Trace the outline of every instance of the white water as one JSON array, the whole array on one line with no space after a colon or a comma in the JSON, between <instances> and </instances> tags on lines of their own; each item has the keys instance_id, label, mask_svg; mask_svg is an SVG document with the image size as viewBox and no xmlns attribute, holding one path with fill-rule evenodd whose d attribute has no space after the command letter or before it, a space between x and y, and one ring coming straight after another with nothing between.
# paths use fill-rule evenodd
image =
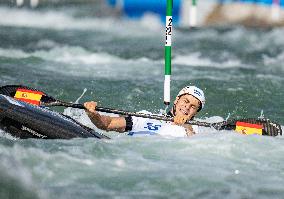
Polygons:
<instances>
[{"instance_id":1,"label":"white water","mask_svg":"<svg viewBox=\"0 0 284 199\"><path fill-rule=\"evenodd\" d=\"M21 9L16 9L6 8L0 7L0 25L5 26L23 27L30 28L35 28L57 30L64 30L68 29L79 30L95 30L101 32L109 32L115 33L116 36L124 36L131 37L135 34L135 37L143 36L151 36L153 33L160 34L162 30L161 24L157 23L155 18L150 16L146 16L141 20L139 24L128 21L119 21L114 18L97 18L85 17L79 18L74 16L70 13L59 11L41 11ZM126 27L129 31L124 31Z\"/></svg>"},{"instance_id":2,"label":"white water","mask_svg":"<svg viewBox=\"0 0 284 199\"><path fill-rule=\"evenodd\" d=\"M97 142L91 139L70 141L36 142L27 141L15 143L10 147L1 148L2 159L6 156L6 164L9 168L3 168L2 171L6 171L8 176L12 175L13 170L17 170L17 180L25 182L20 186L26 186L42 198L58 197L63 198L72 198L80 196L85 198L100 197L121 197L125 198L144 197L152 198L159 197L183 197L195 198L201 195L205 198L227 197L231 198L252 197L264 198L267 196L276 198L282 194L283 168L279 163L283 149L280 145L283 139L255 136L245 136L234 134L230 132L213 133L195 136L190 139L176 139L155 137L149 138L133 138L121 137L105 142ZM17 162L13 163L15 158Z\"/></svg>"}]
</instances>

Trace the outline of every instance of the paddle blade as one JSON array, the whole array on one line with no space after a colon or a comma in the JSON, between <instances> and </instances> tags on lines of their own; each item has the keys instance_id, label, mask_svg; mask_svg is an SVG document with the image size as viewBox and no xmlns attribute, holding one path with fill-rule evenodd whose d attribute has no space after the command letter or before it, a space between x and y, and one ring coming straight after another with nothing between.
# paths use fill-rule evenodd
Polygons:
<instances>
[{"instance_id":1,"label":"paddle blade","mask_svg":"<svg viewBox=\"0 0 284 199\"><path fill-rule=\"evenodd\" d=\"M28 89L24 89L18 88L20 89L17 89L15 94L14 97L15 99L26 102L27 103L29 103L35 105L40 105L40 101L43 95L43 92L30 90Z\"/></svg>"},{"instance_id":2,"label":"paddle blade","mask_svg":"<svg viewBox=\"0 0 284 199\"><path fill-rule=\"evenodd\" d=\"M56 100L56 99L39 90L25 86L19 85L8 85L0 87L0 94L6 95L14 98L18 100L22 101L35 105L39 105L42 103L48 103L55 102Z\"/></svg>"},{"instance_id":3,"label":"paddle blade","mask_svg":"<svg viewBox=\"0 0 284 199\"><path fill-rule=\"evenodd\" d=\"M260 118L256 119L252 118L250 119L230 120L226 122L223 123L219 128L219 130L225 129L226 130L234 130L239 133L247 135L257 134L258 135L262 135L273 136L282 135L282 130L280 125L268 119Z\"/></svg>"}]
</instances>

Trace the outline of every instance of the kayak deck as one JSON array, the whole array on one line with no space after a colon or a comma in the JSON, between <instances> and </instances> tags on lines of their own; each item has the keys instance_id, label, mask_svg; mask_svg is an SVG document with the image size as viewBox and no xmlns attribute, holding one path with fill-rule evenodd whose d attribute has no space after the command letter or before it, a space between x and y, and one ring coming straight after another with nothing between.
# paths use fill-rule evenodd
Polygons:
<instances>
[{"instance_id":1,"label":"kayak deck","mask_svg":"<svg viewBox=\"0 0 284 199\"><path fill-rule=\"evenodd\" d=\"M15 137L24 139L28 138L51 139L60 139L83 138L97 138L99 139L104 138L109 139L108 137L91 129L81 124L70 117L54 111L42 107L36 106L20 101L14 99L8 96L0 95L0 128L7 132Z\"/></svg>"}]
</instances>

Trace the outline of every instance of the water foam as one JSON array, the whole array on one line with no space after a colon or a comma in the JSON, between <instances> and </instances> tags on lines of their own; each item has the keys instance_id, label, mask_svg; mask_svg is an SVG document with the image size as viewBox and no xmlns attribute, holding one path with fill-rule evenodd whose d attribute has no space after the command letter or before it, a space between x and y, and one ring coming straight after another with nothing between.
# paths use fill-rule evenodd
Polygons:
<instances>
[{"instance_id":1,"label":"water foam","mask_svg":"<svg viewBox=\"0 0 284 199\"><path fill-rule=\"evenodd\" d=\"M40 45L52 45L53 47L49 49L37 50L33 52L26 52L20 49L8 49L0 48L0 56L19 59L34 57L47 61L40 69L40 70L72 75L86 77L94 76L98 78L129 79L158 78L161 73L162 75L162 67L152 67L160 64L161 61L153 61L147 58L143 57L132 59L124 59L108 53L100 52L91 52L82 47L78 46L59 45L51 41L45 42L39 41ZM138 72L143 75L138 76L136 75L139 68L144 68ZM148 75L151 70L151 77Z\"/></svg>"},{"instance_id":2,"label":"water foam","mask_svg":"<svg viewBox=\"0 0 284 199\"><path fill-rule=\"evenodd\" d=\"M283 72L284 68L284 65L282 64L284 61L284 51L280 51L282 52L277 55L276 55L273 57L265 55L261 56L263 57L263 61L265 66L271 68L273 66L274 69L275 67L282 70Z\"/></svg>"},{"instance_id":3,"label":"water foam","mask_svg":"<svg viewBox=\"0 0 284 199\"><path fill-rule=\"evenodd\" d=\"M1 193L2 196L8 195L11 196L10 192L14 187L14 196L20 196L23 198L49 198L47 193L43 190L38 187L37 183L34 182L33 174L30 171L24 161L27 156L29 156L26 149L19 145L13 140L13 146L9 147L4 141L11 142L7 140L3 140L1 143L1 151L0 149L1 157L0 156L1 163L0 167L1 169L0 175L2 178L2 185L7 186L8 190L2 190ZM33 154L38 154L38 151L34 151Z\"/></svg>"},{"instance_id":4,"label":"water foam","mask_svg":"<svg viewBox=\"0 0 284 199\"><path fill-rule=\"evenodd\" d=\"M53 11L41 11L22 9L5 8L1 7L0 10L0 25L13 26L23 27L36 28L41 28L60 29L58 30L65 29L93 29L98 26L102 29L109 29L114 22L110 19L104 19L106 23L102 23L103 19L87 18L82 19L78 18L75 18L63 12Z\"/></svg>"},{"instance_id":5,"label":"water foam","mask_svg":"<svg viewBox=\"0 0 284 199\"><path fill-rule=\"evenodd\" d=\"M135 36L135 37L144 36L151 36L155 32L161 32L161 26L157 25L154 18L150 16L147 17L135 22L129 20L123 19L118 22L116 18L110 18L82 17L80 18L72 15L72 13L64 12L63 11L49 10L48 11L38 10L18 9L14 8L0 7L0 25L5 26L23 27L34 28L48 29L59 30L71 29L80 30L90 30L106 32L110 32L118 35L130 37Z\"/></svg>"},{"instance_id":6,"label":"water foam","mask_svg":"<svg viewBox=\"0 0 284 199\"><path fill-rule=\"evenodd\" d=\"M0 56L4 57L13 58L26 58L32 55L30 55L30 54L23 51L24 50L14 49L8 49L0 48Z\"/></svg>"},{"instance_id":7,"label":"water foam","mask_svg":"<svg viewBox=\"0 0 284 199\"><path fill-rule=\"evenodd\" d=\"M82 47L78 46L59 45L52 41L48 40L40 41L39 40L38 45L43 46L52 46L52 48L45 50L37 50L33 52L26 52L20 49L10 49L0 48L0 56L4 57L15 58L20 58L37 57L45 60L58 62L70 64L83 64L87 65L102 64L109 64L129 62L129 64L132 62L141 62L145 63L151 61L147 58L143 57L135 59L124 59L108 53L100 52L93 52L89 51Z\"/></svg>"},{"instance_id":8,"label":"water foam","mask_svg":"<svg viewBox=\"0 0 284 199\"><path fill-rule=\"evenodd\" d=\"M225 69L228 68L235 68L246 67L247 69L247 66L243 66L240 60L236 59L231 59L231 58L226 61L220 63L212 61L211 59L202 57L201 54L202 53L197 52L186 55L177 55L173 60L173 64L187 65L191 66L204 67L209 67Z\"/></svg>"},{"instance_id":9,"label":"water foam","mask_svg":"<svg viewBox=\"0 0 284 199\"><path fill-rule=\"evenodd\" d=\"M148 62L154 62L162 64L164 60L157 60L155 61L148 58L143 57L136 59L125 59L106 53L97 53L89 51L80 46L76 46L60 45L50 40L40 40L36 45L43 47L53 47L48 50L39 50L32 52L26 52L22 50L18 49L8 49L0 48L0 56L12 58L20 58L37 57L42 59L47 60L65 63L72 64L84 64L88 65L93 64L108 64L128 62L129 65L132 62L143 62L144 64ZM217 63L212 61L208 58L202 58L200 53L196 52L189 55L180 55L176 56L173 60L173 64L187 65L196 66L203 66L208 67L208 66L220 68L229 68L239 66L241 64L239 60L229 60L226 62L221 63Z\"/></svg>"}]
</instances>

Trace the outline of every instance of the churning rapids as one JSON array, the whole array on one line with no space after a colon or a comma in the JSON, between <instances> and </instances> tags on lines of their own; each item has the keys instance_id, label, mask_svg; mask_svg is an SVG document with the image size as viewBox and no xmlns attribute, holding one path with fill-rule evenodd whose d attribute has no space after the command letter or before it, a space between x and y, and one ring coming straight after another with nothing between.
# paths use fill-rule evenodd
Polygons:
<instances>
[{"instance_id":1,"label":"churning rapids","mask_svg":"<svg viewBox=\"0 0 284 199\"><path fill-rule=\"evenodd\" d=\"M106 133L114 139L108 140L84 139L60 140L17 140L3 132L0 141L0 173L1 179L0 198L139 198L282 198L284 194L284 155L284 142L282 137L246 136L237 134L232 131L216 131L209 129L204 133L188 138L165 138L156 136L135 138L112 132ZM133 111L147 110L157 114L163 108L164 52L164 27L153 18L147 17L137 21L132 21L122 18L96 16L87 6L66 6L58 8L43 8L35 10L0 7L0 85L19 84L39 88L59 99L66 101L75 101L86 87L87 91L80 102L96 99L101 106ZM204 89L207 97L205 108L197 117L206 121L216 121L222 118L241 118L265 116L284 125L284 104L284 47L283 28L264 30L247 29L242 27L221 27L217 28L202 28L195 30L175 30L173 37L172 96L176 94L181 87L192 83ZM79 111L69 109L64 112L90 126L87 117Z\"/></svg>"}]
</instances>

